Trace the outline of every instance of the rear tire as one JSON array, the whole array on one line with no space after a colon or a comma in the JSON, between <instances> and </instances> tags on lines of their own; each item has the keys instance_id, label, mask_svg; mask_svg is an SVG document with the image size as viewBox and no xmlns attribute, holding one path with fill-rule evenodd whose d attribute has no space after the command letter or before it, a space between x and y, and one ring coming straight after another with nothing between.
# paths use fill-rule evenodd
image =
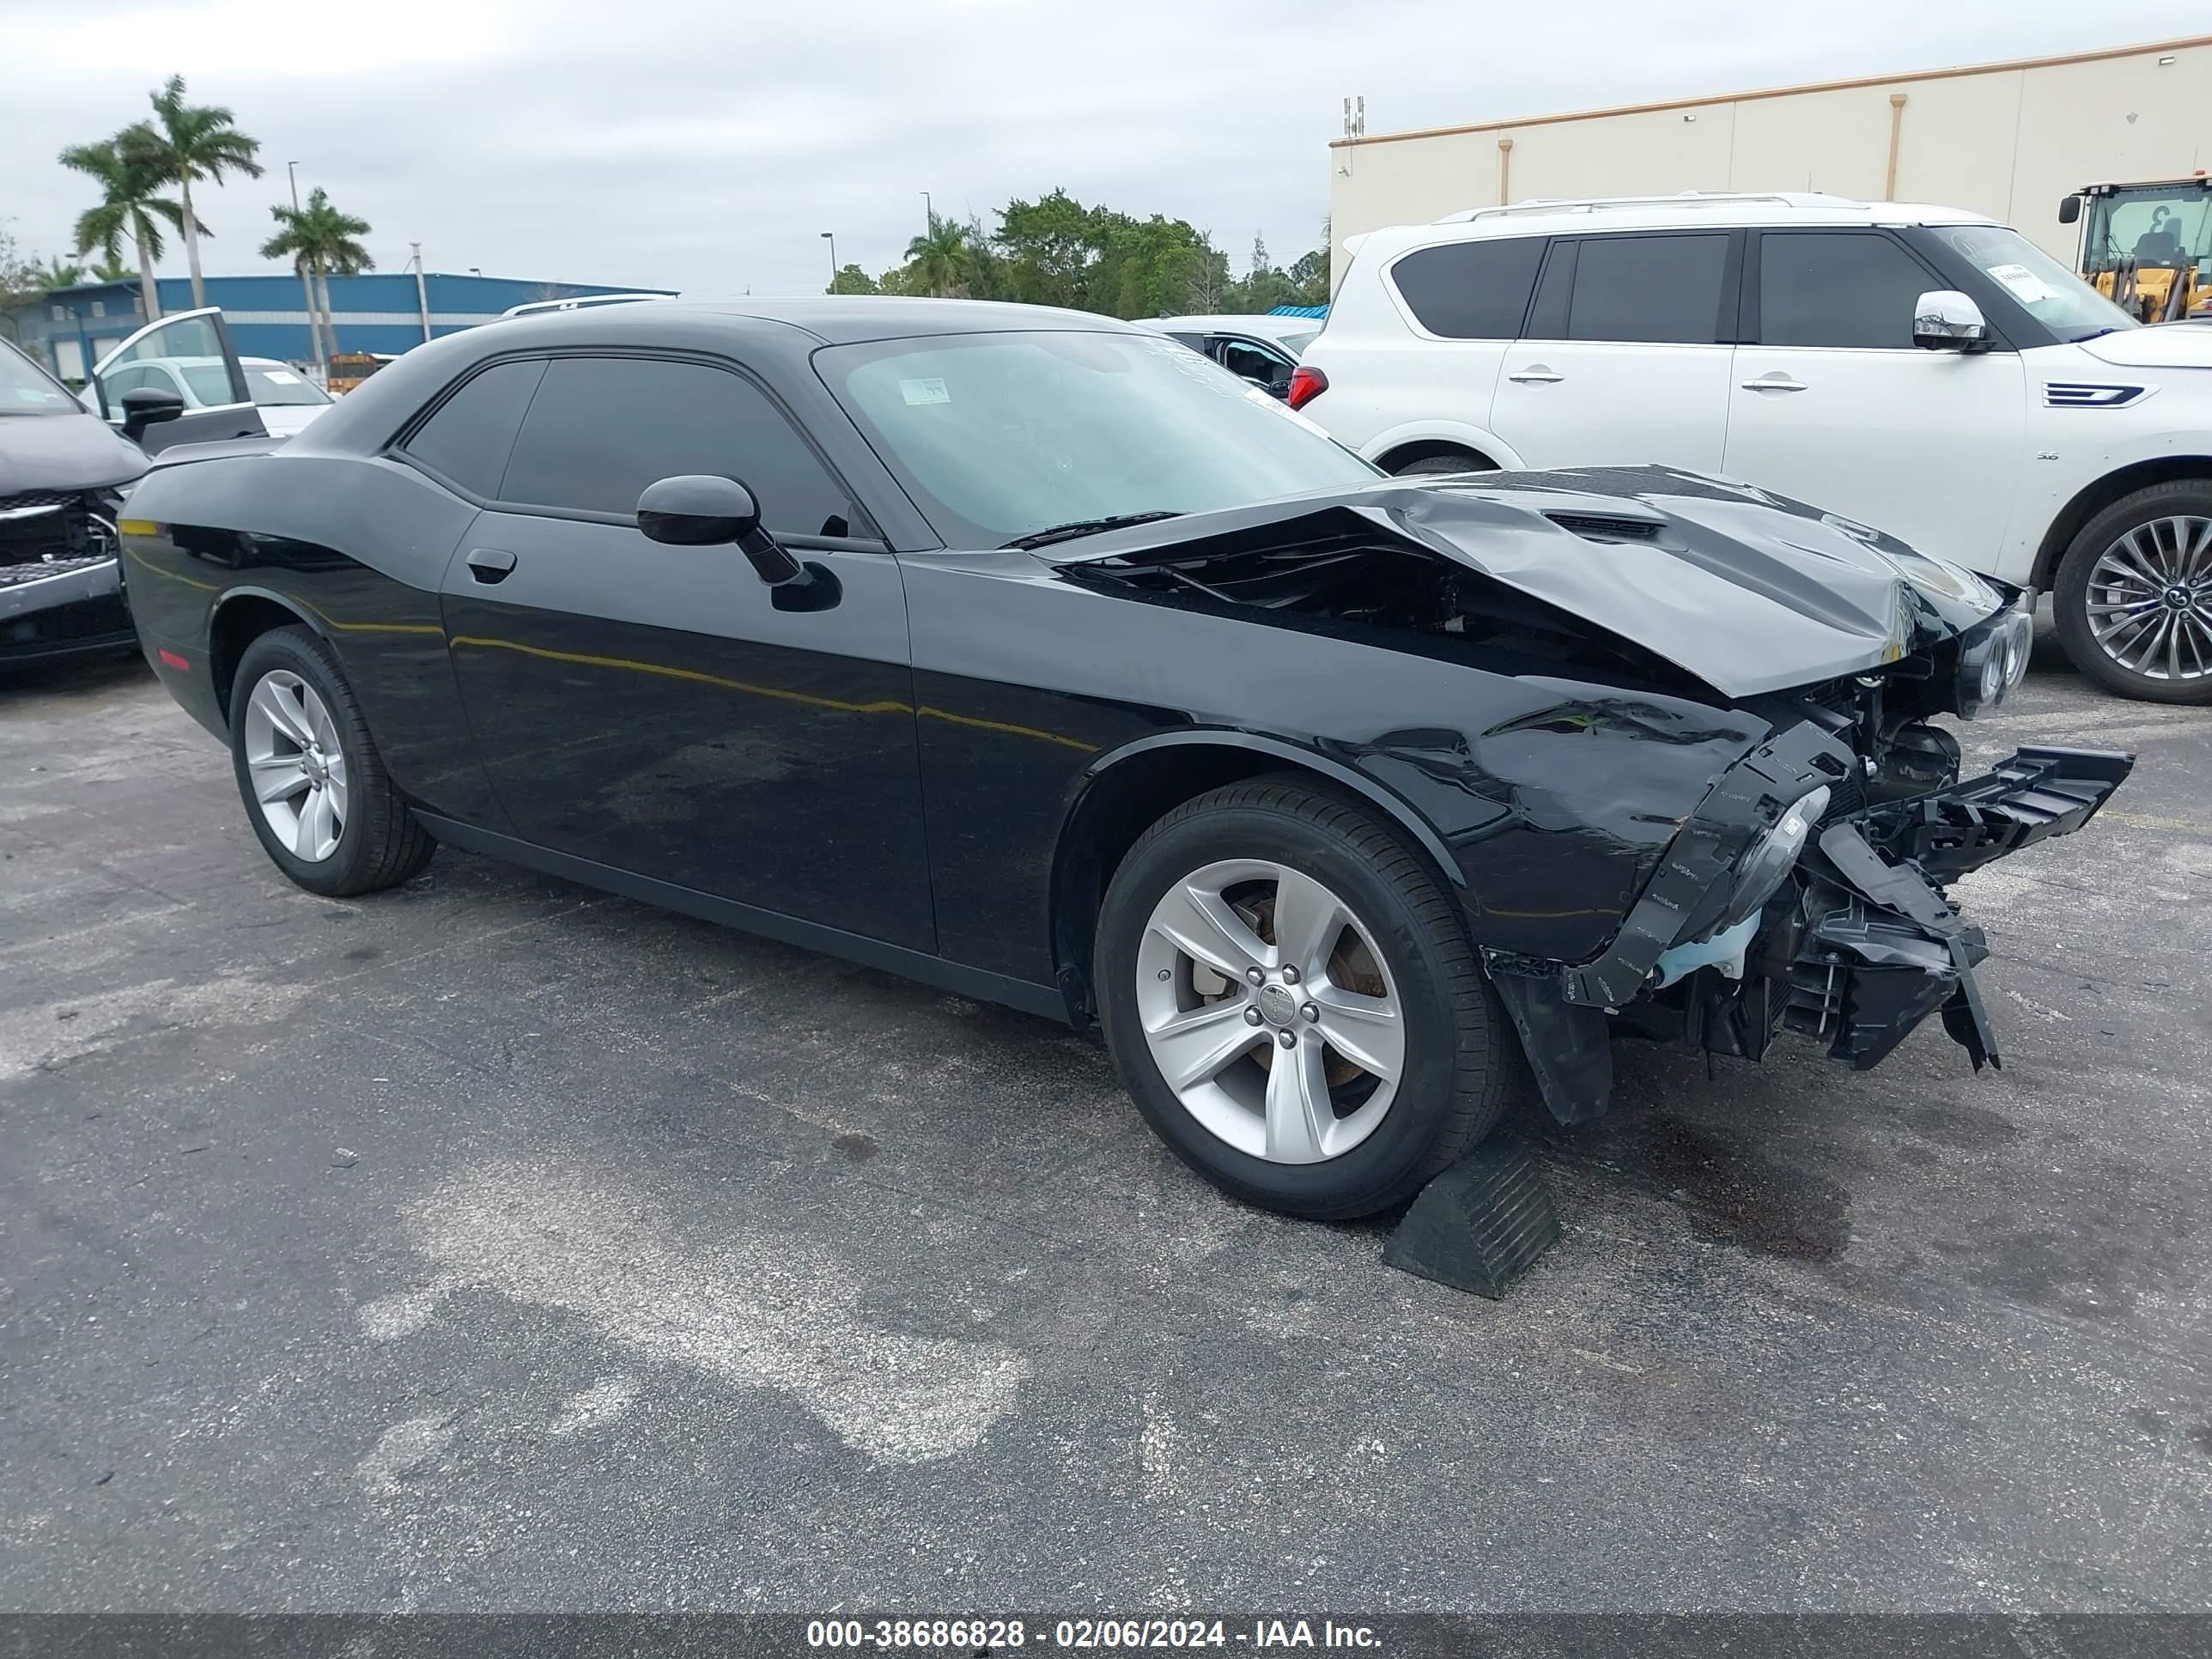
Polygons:
<instances>
[{"instance_id":1,"label":"rear tire","mask_svg":"<svg viewBox=\"0 0 2212 1659\"><path fill-rule=\"evenodd\" d=\"M2212 704L2212 479L2182 479L2134 491L2094 517L2076 536L2059 567L2053 593L2054 617L2066 654L2084 675L2124 696L2183 705Z\"/></svg>"},{"instance_id":2,"label":"rear tire","mask_svg":"<svg viewBox=\"0 0 2212 1659\"><path fill-rule=\"evenodd\" d=\"M271 860L294 884L325 896L355 896L396 885L420 872L435 851L435 843L414 817L386 771L350 687L325 642L304 626L275 629L255 638L242 654L234 677L229 708L234 775L251 824Z\"/></svg>"},{"instance_id":3,"label":"rear tire","mask_svg":"<svg viewBox=\"0 0 2212 1659\"><path fill-rule=\"evenodd\" d=\"M1489 1133L1505 1103L1512 1041L1501 1004L1479 965L1456 903L1413 846L1363 802L1294 774L1228 785L1178 807L1146 831L1115 872L1101 914L1093 969L1104 1034L1121 1079L1148 1123L1182 1160L1235 1198L1285 1214L1318 1219L1351 1219L1402 1205ZM1186 939L1214 956L1211 965L1181 947ZM1218 937L1203 932L1215 915L1232 924Z\"/></svg>"}]
</instances>

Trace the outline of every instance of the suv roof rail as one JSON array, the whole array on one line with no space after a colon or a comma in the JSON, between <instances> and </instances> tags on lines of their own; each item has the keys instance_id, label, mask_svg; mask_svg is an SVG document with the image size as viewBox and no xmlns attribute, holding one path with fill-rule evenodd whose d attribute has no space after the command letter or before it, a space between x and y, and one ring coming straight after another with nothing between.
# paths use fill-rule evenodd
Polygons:
<instances>
[{"instance_id":1,"label":"suv roof rail","mask_svg":"<svg viewBox=\"0 0 2212 1659\"><path fill-rule=\"evenodd\" d=\"M1688 191L1673 194L1637 195L1552 199L1533 198L1512 204L1471 209L1443 216L1437 223L1470 222L1484 217L1532 214L1595 211L1657 206L1719 206L1742 204L1761 204L1787 206L1863 205L1854 199L1815 192L1777 192Z\"/></svg>"}]
</instances>

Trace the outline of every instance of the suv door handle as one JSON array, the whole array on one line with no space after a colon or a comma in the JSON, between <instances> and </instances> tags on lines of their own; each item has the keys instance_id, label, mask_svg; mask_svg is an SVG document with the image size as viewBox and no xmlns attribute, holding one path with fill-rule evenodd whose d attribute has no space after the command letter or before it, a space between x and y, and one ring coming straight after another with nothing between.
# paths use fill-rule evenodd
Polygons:
<instances>
[{"instance_id":1,"label":"suv door handle","mask_svg":"<svg viewBox=\"0 0 2212 1659\"><path fill-rule=\"evenodd\" d=\"M518 562L516 555L510 550L491 548L473 548L467 554L465 560L476 580L484 584L495 584L504 580L515 568Z\"/></svg>"},{"instance_id":2,"label":"suv door handle","mask_svg":"<svg viewBox=\"0 0 2212 1659\"><path fill-rule=\"evenodd\" d=\"M1538 363L1509 374L1507 379L1517 383L1555 383L1564 380L1565 376L1551 370L1547 365Z\"/></svg>"},{"instance_id":3,"label":"suv door handle","mask_svg":"<svg viewBox=\"0 0 2212 1659\"><path fill-rule=\"evenodd\" d=\"M1742 389L1761 392L1794 392L1808 389L1807 385L1783 371L1773 371L1765 375L1741 382Z\"/></svg>"}]
</instances>

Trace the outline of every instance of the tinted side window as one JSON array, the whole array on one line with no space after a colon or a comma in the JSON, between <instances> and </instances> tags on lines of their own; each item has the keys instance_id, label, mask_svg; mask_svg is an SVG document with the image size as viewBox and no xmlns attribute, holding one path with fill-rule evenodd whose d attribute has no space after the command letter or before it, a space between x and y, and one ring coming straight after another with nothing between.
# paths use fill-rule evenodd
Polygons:
<instances>
[{"instance_id":1,"label":"tinted side window","mask_svg":"<svg viewBox=\"0 0 2212 1659\"><path fill-rule=\"evenodd\" d=\"M472 377L448 398L403 446L404 453L461 488L485 498L497 498L515 436L546 367L542 361L498 363Z\"/></svg>"},{"instance_id":2,"label":"tinted side window","mask_svg":"<svg viewBox=\"0 0 2212 1659\"><path fill-rule=\"evenodd\" d=\"M1242 376L1256 378L1271 383L1289 379L1292 367L1277 356L1253 344L1232 338L1224 337L1220 340L1218 360L1224 367Z\"/></svg>"},{"instance_id":3,"label":"tinted side window","mask_svg":"<svg viewBox=\"0 0 2212 1659\"><path fill-rule=\"evenodd\" d=\"M1545 244L1543 238L1516 238L1472 241L1418 250L1401 258L1391 268L1390 276L1400 294L1421 325L1432 333L1449 338L1512 339L1518 334Z\"/></svg>"},{"instance_id":4,"label":"tinted side window","mask_svg":"<svg viewBox=\"0 0 2212 1659\"><path fill-rule=\"evenodd\" d=\"M1878 233L1766 233L1761 234L1759 258L1759 337L1770 345L1912 349L1912 322L1919 294L1942 284L1894 241Z\"/></svg>"},{"instance_id":5,"label":"tinted side window","mask_svg":"<svg viewBox=\"0 0 2212 1659\"><path fill-rule=\"evenodd\" d=\"M743 481L754 492L767 529L793 535L849 534L852 507L842 491L783 416L757 387L733 373L699 364L622 358L568 358L551 362L518 440L501 494L508 502L630 515L646 486L665 477L696 474L720 475Z\"/></svg>"},{"instance_id":6,"label":"tinted side window","mask_svg":"<svg viewBox=\"0 0 2212 1659\"><path fill-rule=\"evenodd\" d=\"M1726 233L1590 237L1579 245L1565 337L1579 340L1695 343L1714 343L1730 240Z\"/></svg>"}]
</instances>

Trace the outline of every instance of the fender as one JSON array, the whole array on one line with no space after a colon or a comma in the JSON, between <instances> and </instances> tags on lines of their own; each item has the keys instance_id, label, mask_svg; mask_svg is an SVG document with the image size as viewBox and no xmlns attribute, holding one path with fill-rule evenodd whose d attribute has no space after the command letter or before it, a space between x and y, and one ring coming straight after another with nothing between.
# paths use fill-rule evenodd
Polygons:
<instances>
[{"instance_id":1,"label":"fender","mask_svg":"<svg viewBox=\"0 0 2212 1659\"><path fill-rule=\"evenodd\" d=\"M2065 425L2049 418L2039 430L2023 481L2018 527L1995 574L2019 584L2048 588L2055 580L2056 566L2082 526L2109 501L2147 483L2199 473L2212 478L2212 430L2200 428L2112 434L2101 442L2082 442L2075 424L2125 416L2129 410L2071 410L2064 411Z\"/></svg>"},{"instance_id":2,"label":"fender","mask_svg":"<svg viewBox=\"0 0 2212 1659\"><path fill-rule=\"evenodd\" d=\"M1465 889L1466 878L1435 829L1402 797L1323 750L1233 728L1191 728L1152 735L1135 740L1099 758L1080 774L1069 793L1069 805L1062 815L1061 854L1063 857L1068 833L1097 785L1114 769L1140 756L1177 748L1200 747L1234 749L1314 773L1360 795L1388 815L1418 842L1453 889Z\"/></svg>"},{"instance_id":3,"label":"fender","mask_svg":"<svg viewBox=\"0 0 2212 1659\"><path fill-rule=\"evenodd\" d=\"M1101 803L1108 781L1132 764L1184 751L1233 751L1252 763L1237 776L1279 769L1303 770L1330 781L1370 803L1413 838L1462 905L1466 902L1468 879L1434 827L1406 799L1323 749L1235 728L1197 727L1147 735L1103 755L1077 775L1066 793L1053 859L1048 909L1054 973L1072 1026L1084 1030L1091 1018L1090 961L1097 907L1109 877L1091 855L1095 830L1107 829L1114 821ZM1132 841L1142 827L1125 825Z\"/></svg>"},{"instance_id":4,"label":"fender","mask_svg":"<svg viewBox=\"0 0 2212 1659\"><path fill-rule=\"evenodd\" d=\"M1493 432L1470 423L1436 419L1423 419L1401 423L1381 433L1361 446L1358 453L1369 461L1378 461L1380 457L1412 442L1447 442L1486 454L1504 470L1520 470L1524 465L1516 451Z\"/></svg>"}]
</instances>

